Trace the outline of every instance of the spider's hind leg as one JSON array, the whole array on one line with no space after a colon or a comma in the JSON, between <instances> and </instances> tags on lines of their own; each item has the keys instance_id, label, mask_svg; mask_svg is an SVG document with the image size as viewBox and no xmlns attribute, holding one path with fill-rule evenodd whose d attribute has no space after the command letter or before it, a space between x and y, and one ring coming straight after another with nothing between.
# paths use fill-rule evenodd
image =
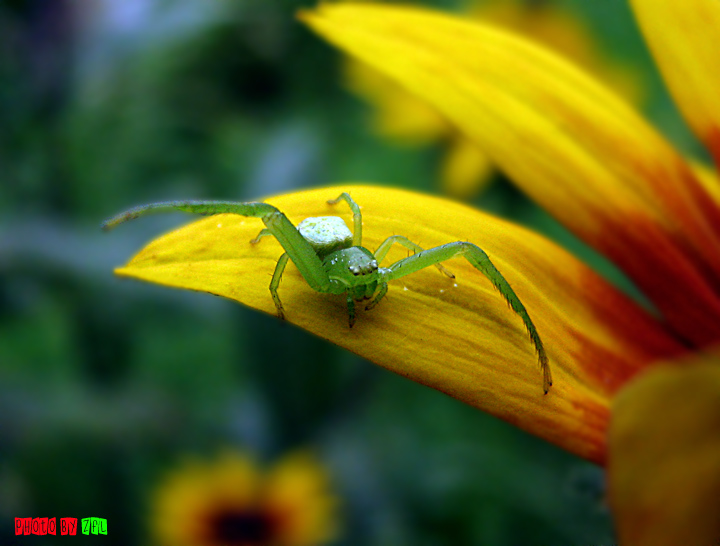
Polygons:
<instances>
[{"instance_id":1,"label":"spider's hind leg","mask_svg":"<svg viewBox=\"0 0 720 546\"><path fill-rule=\"evenodd\" d=\"M280 319L284 319L284 310L277 291L283 273L288 261L289 257L287 253L284 253L279 259L272 277L269 289L270 289L271 295L276 307L278 316Z\"/></svg>"},{"instance_id":2,"label":"spider's hind leg","mask_svg":"<svg viewBox=\"0 0 720 546\"><path fill-rule=\"evenodd\" d=\"M255 238L250 241L251 244L255 244L259 243L260 239L263 237L272 235L272 234L269 229L265 228L263 228Z\"/></svg>"},{"instance_id":3,"label":"spider's hind leg","mask_svg":"<svg viewBox=\"0 0 720 546\"><path fill-rule=\"evenodd\" d=\"M328 204L332 205L336 204L342 200L346 201L350 207L353 213L353 222L354 226L353 231L353 246L361 246L362 242L362 216L360 208L347 192L344 192L335 199L326 201Z\"/></svg>"}]
</instances>

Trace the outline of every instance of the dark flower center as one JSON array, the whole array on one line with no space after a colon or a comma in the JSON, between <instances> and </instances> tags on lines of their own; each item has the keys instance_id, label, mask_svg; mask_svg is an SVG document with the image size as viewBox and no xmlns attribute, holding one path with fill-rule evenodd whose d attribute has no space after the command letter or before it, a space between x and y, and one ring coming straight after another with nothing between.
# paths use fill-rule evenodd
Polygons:
<instances>
[{"instance_id":1,"label":"dark flower center","mask_svg":"<svg viewBox=\"0 0 720 546\"><path fill-rule=\"evenodd\" d=\"M211 525L214 542L226 546L261 544L269 544L272 540L275 529L271 517L266 513L252 509L228 511L218 513Z\"/></svg>"}]
</instances>

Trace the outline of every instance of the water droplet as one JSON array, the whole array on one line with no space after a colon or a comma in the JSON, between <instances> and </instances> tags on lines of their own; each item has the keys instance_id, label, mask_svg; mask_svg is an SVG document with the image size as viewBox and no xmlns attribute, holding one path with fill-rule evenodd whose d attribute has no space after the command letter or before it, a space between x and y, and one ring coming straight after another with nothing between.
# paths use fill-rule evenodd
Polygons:
<instances>
[{"instance_id":1,"label":"water droplet","mask_svg":"<svg viewBox=\"0 0 720 546\"><path fill-rule=\"evenodd\" d=\"M440 293L444 293L445 290L444 289L440 289Z\"/></svg>"},{"instance_id":2,"label":"water droplet","mask_svg":"<svg viewBox=\"0 0 720 546\"><path fill-rule=\"evenodd\" d=\"M221 222L220 224L219 222L217 225L217 228L221 228L222 226Z\"/></svg>"},{"instance_id":3,"label":"water droplet","mask_svg":"<svg viewBox=\"0 0 720 546\"><path fill-rule=\"evenodd\" d=\"M456 283L453 284L454 287L458 287L458 284Z\"/></svg>"}]
</instances>

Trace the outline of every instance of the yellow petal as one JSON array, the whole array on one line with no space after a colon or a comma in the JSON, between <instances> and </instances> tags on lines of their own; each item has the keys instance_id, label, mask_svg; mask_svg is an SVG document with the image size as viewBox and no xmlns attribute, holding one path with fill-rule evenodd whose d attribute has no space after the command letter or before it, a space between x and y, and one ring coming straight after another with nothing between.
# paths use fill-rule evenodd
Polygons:
<instances>
[{"instance_id":1,"label":"yellow petal","mask_svg":"<svg viewBox=\"0 0 720 546\"><path fill-rule=\"evenodd\" d=\"M715 546L720 540L720 364L718 356L705 356L679 365L658 367L634 381L620 392L614 404L610 432L610 446L608 470L610 482L610 499L621 544L628 546L673 546L682 545Z\"/></svg>"},{"instance_id":2,"label":"yellow petal","mask_svg":"<svg viewBox=\"0 0 720 546\"><path fill-rule=\"evenodd\" d=\"M315 11L302 13L300 18L329 41L395 79L437 108L480 146L523 190L593 247L607 255L627 273L663 313L667 321L685 338L701 346L720 339L720 302L716 279L720 278L720 213L681 156L628 106L600 84L550 52L509 33L486 26L432 12L403 7L350 4L324 4Z\"/></svg>"},{"instance_id":3,"label":"yellow petal","mask_svg":"<svg viewBox=\"0 0 720 546\"><path fill-rule=\"evenodd\" d=\"M628 66L610 61L603 56L603 52L595 41L590 29L580 16L566 6L551 2L528 2L524 0L493 0L480 3L470 11L470 16L474 19L484 20L523 35L548 47L576 63L605 83L631 102L637 104L643 101L645 93L642 77Z\"/></svg>"},{"instance_id":4,"label":"yellow petal","mask_svg":"<svg viewBox=\"0 0 720 546\"><path fill-rule=\"evenodd\" d=\"M494 168L486 154L483 153L476 143L458 134L451 142L443 164L442 175L442 187L445 194L459 199L466 200L470 199L487 188L491 180Z\"/></svg>"},{"instance_id":5,"label":"yellow petal","mask_svg":"<svg viewBox=\"0 0 720 546\"><path fill-rule=\"evenodd\" d=\"M668 86L688 122L698 136L708 147L720 168L720 82L718 78L720 71L720 2L715 0L633 0L632 4L640 25Z\"/></svg>"},{"instance_id":6,"label":"yellow petal","mask_svg":"<svg viewBox=\"0 0 720 546\"><path fill-rule=\"evenodd\" d=\"M419 145L431 143L445 137L451 130L449 124L429 105L406 91L393 80L355 59L349 58L345 61L344 74L346 85L354 92L364 98L375 106L374 123L377 132L404 144Z\"/></svg>"},{"instance_id":7,"label":"yellow petal","mask_svg":"<svg viewBox=\"0 0 720 546\"><path fill-rule=\"evenodd\" d=\"M279 293L289 321L401 375L456 397L600 464L605 457L605 434L612 394L647 364L682 349L652 318L565 251L536 234L457 203L410 192L377 187L344 185L276 197L266 200L286 213L294 224L309 216L339 215L352 225L347 207L325 203L347 190L363 209L363 245L373 250L388 236L401 233L426 249L458 240L469 240L484 249L524 303L544 342L555 382L548 395L543 395L542 380L536 356L519 318L511 311L489 281L463 259L450 260L446 265L456 276L455 281L430 268L393 282L386 298L373 311L360 311L355 326L349 329L345 297L315 293L292 266L287 268ZM274 239L264 238L258 245L249 244L263 226L259 219L221 215L201 220L155 240L116 273L162 284L222 295L268 313L276 313L267 287L282 248ZM407 256L405 249L392 248L385 265Z\"/></svg>"}]
</instances>

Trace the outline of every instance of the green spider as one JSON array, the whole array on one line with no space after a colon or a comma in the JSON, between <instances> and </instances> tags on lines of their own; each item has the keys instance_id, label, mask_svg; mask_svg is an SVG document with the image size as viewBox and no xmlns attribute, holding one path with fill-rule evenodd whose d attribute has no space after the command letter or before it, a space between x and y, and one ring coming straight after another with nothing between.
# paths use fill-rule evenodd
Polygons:
<instances>
[{"instance_id":1,"label":"green spider","mask_svg":"<svg viewBox=\"0 0 720 546\"><path fill-rule=\"evenodd\" d=\"M263 236L273 235L285 250L278 260L269 288L280 318L284 320L284 310L277 291L283 273L289 259L293 261L304 278L313 289L321 293L346 294L350 328L355 322L355 302L371 299L364 309L369 310L375 307L387 293L389 282L433 265L449 277L455 277L442 266L441 262L462 255L477 269L486 276L505 299L513 311L520 316L536 349L543 374L543 387L546 395L552 382L548 359L538 333L524 306L512 288L481 248L469 242L454 242L425 250L402 235L390 236L373 252L362 246L362 218L360 208L348 193L344 192L336 199L327 201L331 206L345 200L352 210L354 229L352 233L340 217L314 217L303 220L296 228L285 215L272 205L263 202L179 201L163 202L136 207L110 218L101 225L104 230L112 229L119 224L151 212L162 212L176 210L205 215L211 215L227 213L261 218L266 226L251 243L256 245ZM411 250L415 253L384 268L379 265L395 242Z\"/></svg>"}]
</instances>

